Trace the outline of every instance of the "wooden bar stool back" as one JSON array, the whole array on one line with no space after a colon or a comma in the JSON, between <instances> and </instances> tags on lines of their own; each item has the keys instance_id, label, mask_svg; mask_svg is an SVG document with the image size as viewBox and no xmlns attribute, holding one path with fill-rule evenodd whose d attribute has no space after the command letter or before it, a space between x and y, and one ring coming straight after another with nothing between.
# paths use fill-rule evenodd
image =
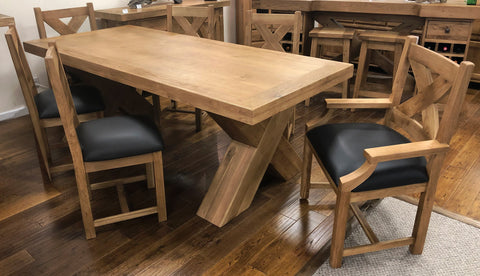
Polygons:
<instances>
[{"instance_id":1,"label":"wooden bar stool back","mask_svg":"<svg viewBox=\"0 0 480 276\"><path fill-rule=\"evenodd\" d=\"M245 45L250 46L278 51L283 52L287 52L283 45L282 41L289 32L291 35L291 47L289 47L292 54L300 54L300 35L302 28L302 16L300 11L297 11L293 14L276 14L256 13L251 10L247 10L245 14L245 24L244 41ZM287 139L292 136L295 128L295 110L290 118L285 134ZM254 42L252 33L258 34Z\"/></svg>"},{"instance_id":2,"label":"wooden bar stool back","mask_svg":"<svg viewBox=\"0 0 480 276\"><path fill-rule=\"evenodd\" d=\"M354 87L353 96L355 98L362 96L367 97L384 98L388 97L391 92L390 88L385 92L385 88L381 88L380 91L369 90L366 86L370 62L374 59L376 64L394 79L396 71L398 67L403 45L405 40L405 36L402 36L395 32L379 31L366 31L359 33L358 37L361 41L361 45L358 65ZM393 52L393 63L378 52L381 51Z\"/></svg>"},{"instance_id":3,"label":"wooden bar stool back","mask_svg":"<svg viewBox=\"0 0 480 276\"><path fill-rule=\"evenodd\" d=\"M20 85L33 127L36 144L37 153L39 160L42 176L44 183L49 183L52 179L52 173L60 172L73 169L73 164L54 164L51 155L50 147L60 145L49 145L46 129L53 127L58 127L62 126L52 89L38 93L24 50L15 26L11 24L5 35L7 43ZM75 105L81 121L86 121L103 117L104 103L100 91L93 87L85 85L77 85L72 89L75 97Z\"/></svg>"},{"instance_id":4,"label":"wooden bar stool back","mask_svg":"<svg viewBox=\"0 0 480 276\"><path fill-rule=\"evenodd\" d=\"M322 27L318 27L320 28L315 28L310 31L309 35L312 41L311 50L310 56L315 57L323 57L322 52L326 46L341 47L342 51L342 57L341 61L348 63L350 62L350 48L352 40L355 34L355 30L346 28ZM341 85L341 90L339 91L342 95L342 98L347 98L349 89L349 80L345 80ZM305 101L305 105L308 106L310 102L310 98Z\"/></svg>"},{"instance_id":5,"label":"wooden bar stool back","mask_svg":"<svg viewBox=\"0 0 480 276\"><path fill-rule=\"evenodd\" d=\"M59 110L66 137L72 156L82 216L86 237L88 239L96 237L96 227L157 213L159 221L166 221L166 213L162 153L164 147L162 139L155 124L145 118L130 116L122 116L108 117L81 123L73 106L73 102L61 59L54 43L50 43L45 59L48 74ZM89 183L88 174L94 172L136 165L150 164L152 168L156 199L156 206L130 211L123 186L128 183L141 181L146 179L145 175L134 176L96 183ZM120 208L122 213L97 219L93 218L90 196L92 190L116 186L119 198Z\"/></svg>"},{"instance_id":6,"label":"wooden bar stool back","mask_svg":"<svg viewBox=\"0 0 480 276\"><path fill-rule=\"evenodd\" d=\"M301 12L297 11L293 14L273 14L257 13L247 9L245 16L245 34L244 41L246 46L251 46L283 52L287 52L282 45L282 41L287 33L291 33L292 46L290 52L294 54L299 54L300 50L300 35L302 27L302 19ZM257 39L252 39L252 34L254 32L258 35Z\"/></svg>"},{"instance_id":7,"label":"wooden bar stool back","mask_svg":"<svg viewBox=\"0 0 480 276\"><path fill-rule=\"evenodd\" d=\"M40 7L35 7L34 10L37 26L40 38L47 38L47 32L44 23L48 25L59 34L62 35L77 33L87 18L89 23L91 30L97 30L94 9L92 3L87 3L85 7L81 7L62 9L56 10L42 11ZM65 18L71 18L68 23L64 23L61 19Z\"/></svg>"},{"instance_id":8,"label":"wooden bar stool back","mask_svg":"<svg viewBox=\"0 0 480 276\"><path fill-rule=\"evenodd\" d=\"M183 33L187 35L201 37L210 39L214 39L215 35L215 12L213 4L206 7L182 7L171 5L167 5L167 31L174 32ZM179 25L181 30L174 29L174 21Z\"/></svg>"},{"instance_id":9,"label":"wooden bar stool back","mask_svg":"<svg viewBox=\"0 0 480 276\"><path fill-rule=\"evenodd\" d=\"M187 35L211 39L215 39L215 12L213 4L206 7L182 7L171 5L167 5L167 31L182 33ZM202 110L195 107L195 115L196 133L202 130ZM177 109L176 101L171 100L171 111L189 112L187 111ZM176 28L174 22L176 22L180 28Z\"/></svg>"},{"instance_id":10,"label":"wooden bar stool back","mask_svg":"<svg viewBox=\"0 0 480 276\"><path fill-rule=\"evenodd\" d=\"M310 183L312 156L316 158L328 180L327 185L333 189L337 196L336 200L330 258L330 265L335 268L342 266L342 257L409 245L411 254L421 254L424 246L426 235L433 206L437 183L450 141L456 130L460 114L474 66L472 62L463 62L459 65L441 55L416 44L416 37L408 36L405 42L395 77L392 93L389 98L375 99L327 99L327 108L381 108L386 110L382 124L364 123L337 123L323 124L332 116L331 109L320 123L307 124L304 148L304 156L301 185L301 198L308 199L310 188L326 187L319 183ZM357 204L370 200L392 196L416 194L420 194L420 198L412 236L386 241L380 241L366 221ZM344 239L350 208L372 244L344 248ZM418 87L418 93L404 102L400 103L406 80L411 67ZM446 103L441 109L437 105Z\"/></svg>"}]
</instances>

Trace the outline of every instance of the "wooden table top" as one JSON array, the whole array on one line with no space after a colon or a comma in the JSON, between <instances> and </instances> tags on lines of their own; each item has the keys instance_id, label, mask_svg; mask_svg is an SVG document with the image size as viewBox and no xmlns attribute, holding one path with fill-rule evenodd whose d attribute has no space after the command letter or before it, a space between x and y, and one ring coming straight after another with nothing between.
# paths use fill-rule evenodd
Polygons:
<instances>
[{"instance_id":1,"label":"wooden table top","mask_svg":"<svg viewBox=\"0 0 480 276\"><path fill-rule=\"evenodd\" d=\"M113 8L109 9L97 10L95 12L96 17L98 18L115 21L121 21L119 22L155 17L162 16L166 15L166 4L171 4L174 2L167 2L163 3L154 4L150 6L139 9L131 9L127 7ZM175 6L201 6L214 5L215 8L230 6L230 0L205 1L203 0L184 0L182 4L175 4ZM124 13L124 9L128 11L127 13Z\"/></svg>"},{"instance_id":2,"label":"wooden table top","mask_svg":"<svg viewBox=\"0 0 480 276\"><path fill-rule=\"evenodd\" d=\"M13 17L1 14L0 15L0 27L8 26L10 24L14 24L14 19Z\"/></svg>"},{"instance_id":3,"label":"wooden table top","mask_svg":"<svg viewBox=\"0 0 480 276\"><path fill-rule=\"evenodd\" d=\"M254 7L258 7L270 9L281 9L290 10L313 11L339 12L358 13L382 14L395 15L404 15L424 17L463 19L480 19L480 6L467 5L463 0L448 0L447 3L416 3L415 1L401 0L253 0L252 2Z\"/></svg>"},{"instance_id":4,"label":"wooden table top","mask_svg":"<svg viewBox=\"0 0 480 276\"><path fill-rule=\"evenodd\" d=\"M354 69L351 64L332 61L205 39L135 26L127 26L25 42L25 51L42 56L45 52L48 41L56 40L64 64L82 70L197 107L210 112L252 125L260 122L351 77Z\"/></svg>"}]
</instances>

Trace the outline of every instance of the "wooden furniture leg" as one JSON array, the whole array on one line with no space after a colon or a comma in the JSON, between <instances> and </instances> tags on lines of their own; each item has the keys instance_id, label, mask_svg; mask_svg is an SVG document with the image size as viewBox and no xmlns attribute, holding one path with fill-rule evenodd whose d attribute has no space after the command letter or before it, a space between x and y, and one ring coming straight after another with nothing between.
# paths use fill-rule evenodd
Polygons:
<instances>
[{"instance_id":1,"label":"wooden furniture leg","mask_svg":"<svg viewBox=\"0 0 480 276\"><path fill-rule=\"evenodd\" d=\"M346 63L349 63L350 61L350 52L351 40L349 39L344 39L343 42L343 56L342 54L343 59L342 61ZM348 79L344 81L342 85L342 98L348 98L349 84L349 79Z\"/></svg>"},{"instance_id":2,"label":"wooden furniture leg","mask_svg":"<svg viewBox=\"0 0 480 276\"><path fill-rule=\"evenodd\" d=\"M249 207L252 201L267 168L272 159L278 159L284 157L282 166L277 166L276 170L283 176L290 176L293 172L285 169L289 166L298 168L297 173L300 171L301 161L295 151L284 144L289 142L282 137L288 122L288 118L292 115L293 109L288 109L258 124L252 126L214 114L210 115L231 137L232 141L217 171L197 213L201 217L220 227L224 225ZM279 159L274 161L279 163Z\"/></svg>"},{"instance_id":3,"label":"wooden furniture leg","mask_svg":"<svg viewBox=\"0 0 480 276\"><path fill-rule=\"evenodd\" d=\"M332 240L330 252L330 266L333 268L337 268L341 267L344 247L344 243L346 232L346 227L349 209L350 197L350 193L343 192L339 192L337 196L333 229Z\"/></svg>"}]
</instances>

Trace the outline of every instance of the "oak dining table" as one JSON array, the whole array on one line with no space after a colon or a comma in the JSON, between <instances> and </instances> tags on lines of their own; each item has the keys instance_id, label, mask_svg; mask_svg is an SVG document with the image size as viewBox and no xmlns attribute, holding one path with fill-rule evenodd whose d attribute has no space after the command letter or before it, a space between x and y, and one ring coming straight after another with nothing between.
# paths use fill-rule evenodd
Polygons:
<instances>
[{"instance_id":1,"label":"oak dining table","mask_svg":"<svg viewBox=\"0 0 480 276\"><path fill-rule=\"evenodd\" d=\"M107 29L24 42L25 51L43 57L50 41L55 41L64 64L71 67L140 89L205 110L229 136L232 140L217 170L198 210L197 215L220 227L224 225L249 207L269 164L286 180L299 174L301 166L301 159L283 134L295 105L353 76L353 65L349 64L211 40L136 26L128 25Z\"/></svg>"}]
</instances>

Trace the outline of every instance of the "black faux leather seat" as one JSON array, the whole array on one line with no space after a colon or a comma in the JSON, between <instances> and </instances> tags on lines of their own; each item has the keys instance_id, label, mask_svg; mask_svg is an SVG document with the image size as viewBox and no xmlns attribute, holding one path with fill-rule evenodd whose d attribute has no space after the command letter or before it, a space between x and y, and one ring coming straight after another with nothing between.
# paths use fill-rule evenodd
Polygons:
<instances>
[{"instance_id":1,"label":"black faux leather seat","mask_svg":"<svg viewBox=\"0 0 480 276\"><path fill-rule=\"evenodd\" d=\"M71 91L73 100L77 114L84 114L94 112L103 111L105 107L101 94L99 90L92 86L86 85L75 85L70 87ZM50 89L34 95L34 98L40 118L42 119L51 118L56 118L60 117L53 91Z\"/></svg>"},{"instance_id":2,"label":"black faux leather seat","mask_svg":"<svg viewBox=\"0 0 480 276\"><path fill-rule=\"evenodd\" d=\"M343 124L328 124L317 127L309 131L306 135L323 164L337 186L339 183L339 178L359 168L365 161L363 154L363 149L390 145L401 144L410 142L407 138L393 130L383 125L364 123L347 123ZM374 172L366 181L352 191L355 192L372 190L428 182L428 175L426 169L426 159L423 157L404 159L379 163Z\"/></svg>"},{"instance_id":3,"label":"black faux leather seat","mask_svg":"<svg viewBox=\"0 0 480 276\"><path fill-rule=\"evenodd\" d=\"M160 151L163 151L164 145L162 138L153 122L145 118L129 116L117 116L115 117L108 117L82 123L77 127L77 134L83 155L84 161L88 162L95 161L109 160Z\"/></svg>"}]
</instances>

